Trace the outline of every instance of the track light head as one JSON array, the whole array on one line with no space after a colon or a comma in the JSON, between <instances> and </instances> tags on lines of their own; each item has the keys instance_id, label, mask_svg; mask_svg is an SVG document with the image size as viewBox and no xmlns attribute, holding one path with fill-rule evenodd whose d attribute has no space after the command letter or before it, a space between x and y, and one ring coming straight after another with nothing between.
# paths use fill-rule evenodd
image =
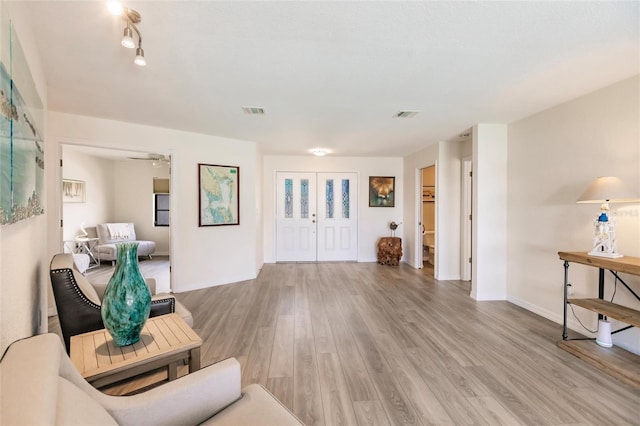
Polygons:
<instances>
[{"instance_id":1,"label":"track light head","mask_svg":"<svg viewBox=\"0 0 640 426\"><path fill-rule=\"evenodd\" d=\"M144 50L139 46L136 50L136 56L134 60L134 63L139 66L146 66L146 60L144 56Z\"/></svg>"},{"instance_id":2,"label":"track light head","mask_svg":"<svg viewBox=\"0 0 640 426\"><path fill-rule=\"evenodd\" d=\"M135 43L133 38L132 35L132 30L129 24L127 24L127 26L124 30L123 37L121 41L121 44L123 47L131 49L135 47Z\"/></svg>"}]
</instances>

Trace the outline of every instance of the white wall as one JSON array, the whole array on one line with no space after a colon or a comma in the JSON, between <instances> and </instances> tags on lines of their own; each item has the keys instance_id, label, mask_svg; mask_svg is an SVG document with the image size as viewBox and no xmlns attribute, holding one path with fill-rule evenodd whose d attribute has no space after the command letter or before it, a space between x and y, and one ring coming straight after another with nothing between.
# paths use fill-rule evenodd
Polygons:
<instances>
[{"instance_id":1,"label":"white wall","mask_svg":"<svg viewBox=\"0 0 640 426\"><path fill-rule=\"evenodd\" d=\"M158 227L154 226L153 178L169 178L169 166L155 167L148 161L113 161L114 166L112 178L114 188L112 201L114 206L113 216L109 218L109 222L134 222L137 239L154 241L156 245L155 255L169 255L170 243L170 227Z\"/></svg>"},{"instance_id":2,"label":"white wall","mask_svg":"<svg viewBox=\"0 0 640 426\"><path fill-rule=\"evenodd\" d=\"M15 340L33 335L46 330L47 280L45 273L46 258L45 247L41 242L46 234L48 209L47 200L43 199L45 214L27 219L14 224L0 227L0 353L4 353L7 346ZM30 71L43 105L47 105L46 81L37 54L37 48L30 30L28 18L27 5L21 2L1 2L0 18L5 22L10 16L24 52ZM45 137L45 163L51 148ZM47 120L45 115L43 132L47 130Z\"/></svg>"},{"instance_id":3,"label":"white wall","mask_svg":"<svg viewBox=\"0 0 640 426\"><path fill-rule=\"evenodd\" d=\"M322 172L357 172L358 179L358 262L377 262L376 248L377 240L381 237L391 235L388 225L390 221L402 222L403 190L404 189L402 158L376 158L334 157L318 157L310 156L264 156L263 180L264 192L264 250L266 263L274 263L276 258L275 219L275 177L277 171ZM395 176L395 208L374 208L368 206L368 181L370 176Z\"/></svg>"},{"instance_id":4,"label":"white wall","mask_svg":"<svg viewBox=\"0 0 640 426\"><path fill-rule=\"evenodd\" d=\"M461 169L462 165L460 147L460 142L451 141L449 142L439 142L438 146L439 150L436 171L437 175L436 192L436 227L436 256L437 270L434 277L439 280L460 280L460 241L461 189Z\"/></svg>"},{"instance_id":5,"label":"white wall","mask_svg":"<svg viewBox=\"0 0 640 426\"><path fill-rule=\"evenodd\" d=\"M255 243L256 233L256 148L254 143L250 142L95 118L49 111L48 143L59 153L59 144L75 144L172 155L172 200L175 204L172 209L171 237L173 241L172 262L172 284L174 292L180 292L255 278L257 267ZM240 166L240 225L232 226L198 227L198 202L197 163ZM48 193L52 204L49 237L49 259L55 252L56 243L61 240L60 230L54 224L59 221L60 185L60 171L55 167L46 168Z\"/></svg>"},{"instance_id":6,"label":"white wall","mask_svg":"<svg viewBox=\"0 0 640 426\"><path fill-rule=\"evenodd\" d=\"M640 190L640 77L636 76L509 125L508 180L508 262L507 275L509 300L558 323L562 323L563 277L563 266L557 255L558 251L589 251L592 241L592 224L599 210L598 204L575 204L577 199L595 177L606 175L619 176L637 195ZM640 258L640 204L612 204L613 209L617 210L618 250L624 254ZM576 297L597 297L597 269L579 265L571 264L569 275ZM637 328L613 336L614 343L640 353L640 333ZM626 289L619 285L614 301L639 309L640 303L627 294ZM596 314L575 308L583 323L595 330ZM640 278L622 274L624 280L640 294ZM569 311L570 328L585 333ZM606 297L610 299L613 289L611 278L607 272Z\"/></svg>"},{"instance_id":7,"label":"white wall","mask_svg":"<svg viewBox=\"0 0 640 426\"><path fill-rule=\"evenodd\" d=\"M502 124L478 124L473 129L472 141L473 147L473 215L472 228L472 287L471 296L478 300L502 300L507 298L506 269L507 251L507 126Z\"/></svg>"}]
</instances>

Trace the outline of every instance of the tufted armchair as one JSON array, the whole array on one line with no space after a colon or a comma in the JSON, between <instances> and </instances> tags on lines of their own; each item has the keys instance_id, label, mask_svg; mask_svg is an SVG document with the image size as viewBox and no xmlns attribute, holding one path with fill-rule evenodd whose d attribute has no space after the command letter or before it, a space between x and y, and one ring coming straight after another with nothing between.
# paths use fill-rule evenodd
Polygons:
<instances>
[{"instance_id":1,"label":"tufted armchair","mask_svg":"<svg viewBox=\"0 0 640 426\"><path fill-rule=\"evenodd\" d=\"M61 329L68 354L71 336L104 328L101 315L101 301L106 285L92 285L87 279L77 268L72 254L63 253L54 255L50 267L50 276ZM167 294L152 295L151 317L176 312L190 326L194 325L191 313L175 299L173 295ZM151 293L155 293L155 280L147 280Z\"/></svg>"}]
</instances>

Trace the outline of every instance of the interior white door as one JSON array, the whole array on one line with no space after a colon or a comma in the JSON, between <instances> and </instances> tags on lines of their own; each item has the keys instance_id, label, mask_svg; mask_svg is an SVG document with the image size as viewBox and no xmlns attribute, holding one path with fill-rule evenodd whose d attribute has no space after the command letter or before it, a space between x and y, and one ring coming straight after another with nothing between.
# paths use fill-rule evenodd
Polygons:
<instances>
[{"instance_id":1,"label":"interior white door","mask_svg":"<svg viewBox=\"0 0 640 426\"><path fill-rule=\"evenodd\" d=\"M317 230L317 261L357 261L357 173L318 173L317 177L318 187L318 200L317 209L318 213Z\"/></svg>"},{"instance_id":2,"label":"interior white door","mask_svg":"<svg viewBox=\"0 0 640 426\"><path fill-rule=\"evenodd\" d=\"M302 262L307 261L311 262L317 260L316 193L316 173L296 173L278 172L276 178L276 205L276 261L283 262Z\"/></svg>"}]
</instances>

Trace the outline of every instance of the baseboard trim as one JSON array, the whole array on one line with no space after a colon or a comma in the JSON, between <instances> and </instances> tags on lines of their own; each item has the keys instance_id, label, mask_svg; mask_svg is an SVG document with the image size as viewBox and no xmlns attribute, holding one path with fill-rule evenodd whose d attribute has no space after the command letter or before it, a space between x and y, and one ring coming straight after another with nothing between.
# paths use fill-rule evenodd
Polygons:
<instances>
[{"instance_id":1,"label":"baseboard trim","mask_svg":"<svg viewBox=\"0 0 640 426\"><path fill-rule=\"evenodd\" d=\"M508 296L507 301L545 318L555 323L562 325L563 323L563 315L554 312L513 296ZM569 309L568 316L567 327L571 330L586 336L589 337L597 337L593 334L584 329L577 320L571 318L571 312ZM560 334L559 338L561 338Z\"/></svg>"},{"instance_id":2,"label":"baseboard trim","mask_svg":"<svg viewBox=\"0 0 640 426\"><path fill-rule=\"evenodd\" d=\"M439 274L435 279L441 281L460 281L460 275L443 275Z\"/></svg>"}]
</instances>

